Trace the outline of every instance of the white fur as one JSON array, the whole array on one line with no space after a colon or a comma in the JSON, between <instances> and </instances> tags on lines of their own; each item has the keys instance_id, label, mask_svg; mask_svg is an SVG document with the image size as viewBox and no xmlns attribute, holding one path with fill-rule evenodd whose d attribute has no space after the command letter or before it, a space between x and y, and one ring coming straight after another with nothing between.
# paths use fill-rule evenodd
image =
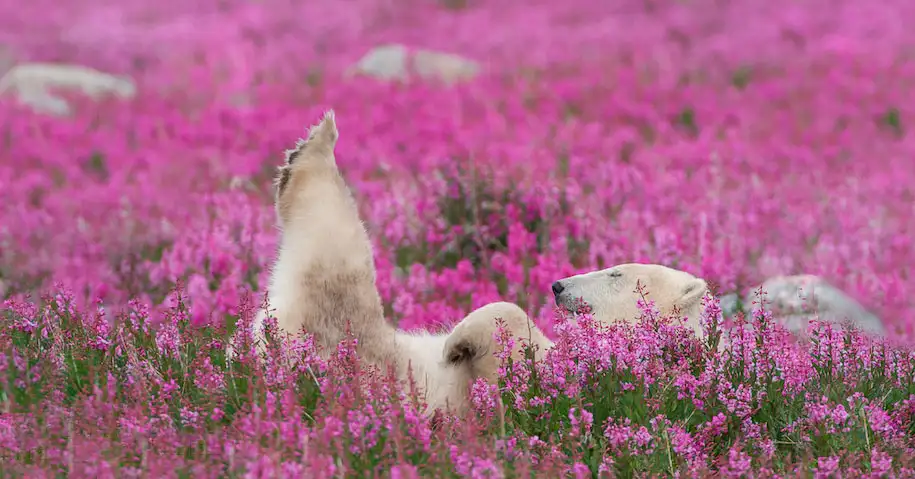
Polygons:
<instances>
[{"instance_id":1,"label":"white fur","mask_svg":"<svg viewBox=\"0 0 915 479\"><path fill-rule=\"evenodd\" d=\"M699 335L703 334L700 324L700 316L702 312L702 298L708 291L705 281L686 272L656 264L627 263L561 279L554 283L554 298L557 305L571 311L576 307L576 300L580 300L590 307L592 315L600 322L607 324L617 321L636 322L642 313L637 304L641 297L637 290L637 284L644 286L647 300L653 301L662 315L671 315L676 308L687 325ZM561 287L561 292L555 294L557 284Z\"/></svg>"},{"instance_id":2,"label":"white fur","mask_svg":"<svg viewBox=\"0 0 915 479\"><path fill-rule=\"evenodd\" d=\"M326 224L334 222L347 214L345 205L331 198L307 197L303 201L316 201L324 203L323 209L307 209L308 214L299 214L294 221L289 222L282 236L277 257L270 276L268 290L268 305L278 311L292 310L300 299L297 291L302 285L298 278L313 265L316 260L333 256L336 262L342 262L345 268L357 268L358 257L351 253L362 247L359 228L361 224L340 230L341 225L324 230L299 226L305 224ZM254 322L254 332L260 335L266 314L261 309Z\"/></svg>"},{"instance_id":3,"label":"white fur","mask_svg":"<svg viewBox=\"0 0 915 479\"><path fill-rule=\"evenodd\" d=\"M426 332L406 332L398 331L397 336L398 346L412 368L412 374L416 384L422 388L426 399L428 410L451 408L461 409L465 406L468 386L472 379L471 375L466 367L449 365L444 362L443 353L449 333L433 334Z\"/></svg>"},{"instance_id":4,"label":"white fur","mask_svg":"<svg viewBox=\"0 0 915 479\"><path fill-rule=\"evenodd\" d=\"M335 342L343 336L345 319L359 332L359 346L374 366L394 365L401 380L407 379L408 367L428 406L426 412L445 407L458 411L466 409L470 383L481 360L476 355L465 355L458 358L447 355L448 340L456 341L467 351L490 351L491 334L479 327L465 327L470 324L488 327L495 323L496 316L506 315L518 322L519 316L527 317L517 306L496 302L472 312L460 331L472 333L473 343L447 333L438 334L398 331L384 320L380 303L374 284L374 270L372 249L357 209L337 169L333 152L338 136L333 114L328 113L320 124L310 130L308 140L299 142L295 150L290 150L277 178L276 208L283 233L268 285L268 304L276 318L279 332L298 334L302 327L313 328L325 359L331 354ZM255 317L253 327L259 350L263 351L263 327L267 312L259 310ZM321 303L329 298L315 297L315 291L332 290L331 304ZM352 313L356 318L337 317ZM231 344L226 352L232 357Z\"/></svg>"}]
</instances>

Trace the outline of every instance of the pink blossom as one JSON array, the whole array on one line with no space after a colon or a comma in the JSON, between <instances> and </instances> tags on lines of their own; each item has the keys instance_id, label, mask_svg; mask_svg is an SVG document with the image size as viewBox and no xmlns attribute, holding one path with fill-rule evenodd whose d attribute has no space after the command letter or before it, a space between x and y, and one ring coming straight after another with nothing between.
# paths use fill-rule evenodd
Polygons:
<instances>
[{"instance_id":1,"label":"pink blossom","mask_svg":"<svg viewBox=\"0 0 915 479\"><path fill-rule=\"evenodd\" d=\"M466 476L571 477L655 474L679 477L835 475L912 476L915 362L910 264L914 264L912 64L912 2L697 0L692 2L331 0L202 0L189 7L173 0L105 2L33 0L0 5L0 75L20 63L53 61L88 66L132 80L133 98L56 91L68 114L50 114L22 103L8 87L0 99L2 157L0 175L0 460L12 475L28 477L217 477ZM255 346L254 319L263 303L280 236L270 180L304 126L330 107L336 111L341 135L334 154L370 235L376 282L387 320L400 329L447 330L470 311L493 301L517 302L556 344L536 361L508 359L524 342L498 329L499 383L466 383L470 412L428 412L415 384L402 384L361 362L355 338L319 347L320 337L282 334L272 313L264 321L269 347L263 356ZM702 303L700 339L679 318L663 315L650 287L639 289L640 317L612 325L601 324L586 305L571 313L557 308L549 286L556 279L628 262L664 264L697 275L713 287ZM750 303L726 309L722 297L777 275L798 273L825 277L883 321L886 339L844 330L818 310L798 342L764 290ZM416 78L391 81L354 73L353 67L368 51L388 41L476 62L475 77L453 82Z\"/></svg>"}]
</instances>

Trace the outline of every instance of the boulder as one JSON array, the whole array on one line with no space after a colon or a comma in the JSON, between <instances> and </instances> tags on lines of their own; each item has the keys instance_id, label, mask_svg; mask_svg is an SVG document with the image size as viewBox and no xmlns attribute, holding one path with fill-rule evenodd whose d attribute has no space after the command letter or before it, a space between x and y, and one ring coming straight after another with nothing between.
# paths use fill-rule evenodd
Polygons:
<instances>
[{"instance_id":1,"label":"boulder","mask_svg":"<svg viewBox=\"0 0 915 479\"><path fill-rule=\"evenodd\" d=\"M449 84L474 78L480 71L478 63L458 55L422 49L416 49L412 50L401 44L388 44L374 48L364 55L348 72L352 75L364 75L387 81L395 80L406 81L414 77L427 80L436 79Z\"/></svg>"},{"instance_id":2,"label":"boulder","mask_svg":"<svg viewBox=\"0 0 915 479\"><path fill-rule=\"evenodd\" d=\"M886 329L881 320L848 295L821 277L810 275L794 275L770 277L760 285L765 293L765 308L772 313L773 318L794 334L804 334L810 321L815 319L841 326L849 323L863 332L877 336L886 336ZM730 294L721 297L722 310L726 316L737 312L737 294ZM753 309L753 301L757 299L756 293L758 286L746 292L742 300L744 309L747 313Z\"/></svg>"},{"instance_id":3,"label":"boulder","mask_svg":"<svg viewBox=\"0 0 915 479\"><path fill-rule=\"evenodd\" d=\"M10 68L0 80L0 95L15 95L19 101L41 112L56 115L66 115L70 113L70 105L62 98L54 94L55 91L76 91L96 99L109 94L126 100L136 95L136 85L131 78L109 74L87 67L78 65L47 63L21 63Z\"/></svg>"}]
</instances>

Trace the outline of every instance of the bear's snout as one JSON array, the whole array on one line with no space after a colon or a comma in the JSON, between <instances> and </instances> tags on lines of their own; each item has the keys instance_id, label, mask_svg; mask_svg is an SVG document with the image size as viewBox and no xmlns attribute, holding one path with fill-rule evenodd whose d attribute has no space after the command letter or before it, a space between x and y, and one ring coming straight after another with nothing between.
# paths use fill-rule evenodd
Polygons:
<instances>
[{"instance_id":1,"label":"bear's snout","mask_svg":"<svg viewBox=\"0 0 915 479\"><path fill-rule=\"evenodd\" d=\"M551 288L554 295L558 300L559 295L565 290L565 288L561 281L556 281L552 284Z\"/></svg>"}]
</instances>

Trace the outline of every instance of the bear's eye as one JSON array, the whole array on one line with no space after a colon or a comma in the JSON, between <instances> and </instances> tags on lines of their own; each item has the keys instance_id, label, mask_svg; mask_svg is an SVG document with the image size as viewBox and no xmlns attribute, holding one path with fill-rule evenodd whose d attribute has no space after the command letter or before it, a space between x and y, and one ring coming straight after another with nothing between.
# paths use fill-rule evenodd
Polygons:
<instances>
[{"instance_id":1,"label":"bear's eye","mask_svg":"<svg viewBox=\"0 0 915 479\"><path fill-rule=\"evenodd\" d=\"M607 275L612 278L617 278L622 277L622 273L617 271L612 271Z\"/></svg>"}]
</instances>

